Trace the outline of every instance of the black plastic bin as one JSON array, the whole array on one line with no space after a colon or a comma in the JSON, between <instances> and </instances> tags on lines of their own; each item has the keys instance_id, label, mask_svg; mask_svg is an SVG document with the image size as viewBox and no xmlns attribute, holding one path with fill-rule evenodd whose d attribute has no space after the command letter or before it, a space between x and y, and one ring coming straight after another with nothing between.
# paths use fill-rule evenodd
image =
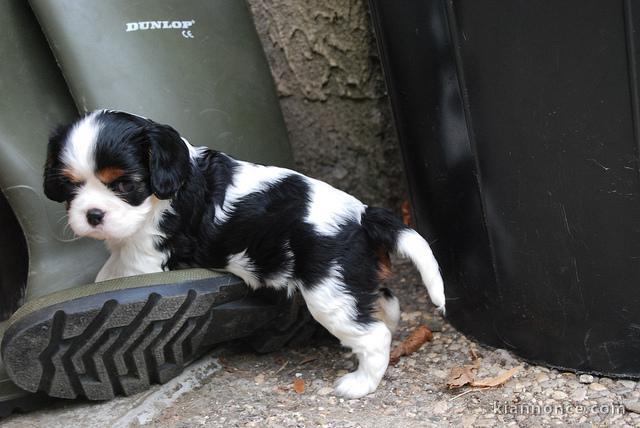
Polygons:
<instances>
[{"instance_id":1,"label":"black plastic bin","mask_svg":"<svg viewBox=\"0 0 640 428\"><path fill-rule=\"evenodd\" d=\"M371 0L372 13L408 176L418 230L430 237L445 276L448 318L457 329L483 343L509 349L525 359L564 369L626 377L640 377L640 104L638 96L640 47L640 4L630 1L543 0L539 1L433 0L407 1Z\"/></svg>"}]
</instances>

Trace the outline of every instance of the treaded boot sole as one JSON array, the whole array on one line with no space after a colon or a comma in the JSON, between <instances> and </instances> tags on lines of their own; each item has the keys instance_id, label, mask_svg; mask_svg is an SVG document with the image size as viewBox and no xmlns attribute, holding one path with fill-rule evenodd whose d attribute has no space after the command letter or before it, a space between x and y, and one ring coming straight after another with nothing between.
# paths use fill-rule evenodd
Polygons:
<instances>
[{"instance_id":1,"label":"treaded boot sole","mask_svg":"<svg viewBox=\"0 0 640 428\"><path fill-rule=\"evenodd\" d=\"M14 322L6 331L2 343L2 353L7 373L20 388L32 392L41 391L53 397L70 398L84 396L92 400L110 399L117 395L130 395L147 389L153 383L164 383L182 372L185 366L202 353L207 345L206 335L216 328L216 310L221 305L243 299L248 294L248 288L240 279L227 275L175 284L155 285L102 293L57 304L39 309ZM267 320L258 320L261 325ZM224 316L230 316L228 309Z\"/></svg>"}]
</instances>

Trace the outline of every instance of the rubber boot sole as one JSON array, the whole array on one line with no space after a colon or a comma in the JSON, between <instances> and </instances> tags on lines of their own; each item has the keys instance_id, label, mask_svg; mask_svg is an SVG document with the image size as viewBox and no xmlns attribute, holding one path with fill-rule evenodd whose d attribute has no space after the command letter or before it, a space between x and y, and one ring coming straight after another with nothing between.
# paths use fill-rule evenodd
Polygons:
<instances>
[{"instance_id":1,"label":"rubber boot sole","mask_svg":"<svg viewBox=\"0 0 640 428\"><path fill-rule=\"evenodd\" d=\"M176 376L191 362L214 344L236 338L248 336L277 316L278 308L259 299L251 299L247 285L231 274L167 284L158 284L96 293L28 310L26 314L17 312L18 320L12 318L3 338L1 349L6 370L13 382L22 389L32 392L40 391L52 397L69 398L84 396L91 400L106 400L118 395L130 395L148 389L152 383L164 383Z\"/></svg>"}]
</instances>

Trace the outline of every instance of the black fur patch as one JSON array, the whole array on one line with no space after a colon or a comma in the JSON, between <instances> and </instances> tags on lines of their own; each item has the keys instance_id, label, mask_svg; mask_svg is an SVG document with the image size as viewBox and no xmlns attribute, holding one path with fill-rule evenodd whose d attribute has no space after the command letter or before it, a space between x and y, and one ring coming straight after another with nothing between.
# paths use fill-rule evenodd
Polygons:
<instances>
[{"instance_id":1,"label":"black fur patch","mask_svg":"<svg viewBox=\"0 0 640 428\"><path fill-rule=\"evenodd\" d=\"M69 200L73 193L75 187L63 173L64 166L59 159L60 153L72 125L58 126L51 134L49 140L47 150L47 156L44 171L44 181L43 186L45 195L48 198L57 202L63 202Z\"/></svg>"},{"instance_id":2,"label":"black fur patch","mask_svg":"<svg viewBox=\"0 0 640 428\"><path fill-rule=\"evenodd\" d=\"M372 241L382 244L385 249L390 252L394 252L397 244L397 239L400 232L408 227L402 223L399 217L387 209L375 207L368 207L365 212L362 219L362 227L366 230Z\"/></svg>"},{"instance_id":3,"label":"black fur patch","mask_svg":"<svg viewBox=\"0 0 640 428\"><path fill-rule=\"evenodd\" d=\"M151 188L154 194L160 199L171 199L176 193L189 178L190 166L189 152L177 131L169 126L152 123L145 127L143 133L149 144L149 164L151 180Z\"/></svg>"},{"instance_id":4,"label":"black fur patch","mask_svg":"<svg viewBox=\"0 0 640 428\"><path fill-rule=\"evenodd\" d=\"M122 177L110 183L109 187L126 202L134 206L139 206L152 193L149 169L149 156L150 144L146 135L145 130L149 123L147 120L119 112L108 112L97 116L96 121L100 126L95 149L95 171L97 172L105 168L121 168L125 173Z\"/></svg>"}]
</instances>

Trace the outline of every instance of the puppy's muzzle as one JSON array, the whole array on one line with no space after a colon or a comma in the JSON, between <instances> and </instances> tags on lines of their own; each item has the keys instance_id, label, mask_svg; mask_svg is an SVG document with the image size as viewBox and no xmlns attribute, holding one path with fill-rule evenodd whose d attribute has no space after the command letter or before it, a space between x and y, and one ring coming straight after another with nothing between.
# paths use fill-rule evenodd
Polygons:
<instances>
[{"instance_id":1,"label":"puppy's muzzle","mask_svg":"<svg viewBox=\"0 0 640 428\"><path fill-rule=\"evenodd\" d=\"M86 214L87 221L90 225L95 227L102 223L105 213L105 212L99 209L94 208L89 210L88 210Z\"/></svg>"}]
</instances>

